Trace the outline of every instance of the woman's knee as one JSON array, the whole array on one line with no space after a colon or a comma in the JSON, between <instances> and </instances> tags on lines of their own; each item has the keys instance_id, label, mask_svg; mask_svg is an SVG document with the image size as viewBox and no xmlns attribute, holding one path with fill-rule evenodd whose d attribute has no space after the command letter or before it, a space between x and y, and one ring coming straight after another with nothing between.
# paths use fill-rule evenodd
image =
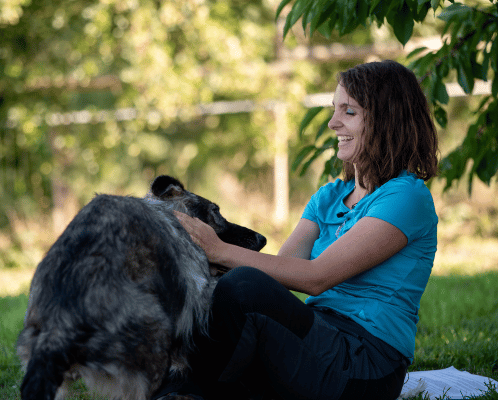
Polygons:
<instances>
[{"instance_id":1,"label":"woman's knee","mask_svg":"<svg viewBox=\"0 0 498 400\"><path fill-rule=\"evenodd\" d=\"M215 288L213 296L213 306L218 305L221 303L231 306L235 304L250 304L259 296L263 286L267 286L262 281L267 280L268 276L255 268L242 266L231 270L221 278Z\"/></svg>"},{"instance_id":2,"label":"woman's knee","mask_svg":"<svg viewBox=\"0 0 498 400\"><path fill-rule=\"evenodd\" d=\"M214 314L223 314L224 318L230 316L237 318L241 315L258 314L266 316L295 332L300 332L300 338L303 332L307 332L313 323L314 319L314 312L280 283L265 273L250 267L239 267L232 270L220 279L214 293L212 310Z\"/></svg>"}]
</instances>

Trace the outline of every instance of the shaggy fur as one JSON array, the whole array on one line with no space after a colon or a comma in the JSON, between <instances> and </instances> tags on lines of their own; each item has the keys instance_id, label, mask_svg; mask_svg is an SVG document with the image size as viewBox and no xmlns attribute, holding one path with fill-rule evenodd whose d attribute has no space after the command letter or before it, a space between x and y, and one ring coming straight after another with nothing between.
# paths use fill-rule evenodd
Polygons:
<instances>
[{"instance_id":1,"label":"shaggy fur","mask_svg":"<svg viewBox=\"0 0 498 400\"><path fill-rule=\"evenodd\" d=\"M29 302L23 330L18 338L17 351L26 373L21 387L22 400L48 400L65 398L68 381L81 376L90 389L113 399L144 400L150 397L163 381L187 370L192 330L206 330L212 292L218 280L210 274L209 265L204 252L193 243L172 212L177 210L199 218L213 227L223 241L258 251L267 243L263 236L249 229L230 223L223 218L215 204L186 190L180 182L168 176L159 176L153 183L150 191L144 199L99 194L78 213L38 266L31 285Z\"/></svg>"}]
</instances>

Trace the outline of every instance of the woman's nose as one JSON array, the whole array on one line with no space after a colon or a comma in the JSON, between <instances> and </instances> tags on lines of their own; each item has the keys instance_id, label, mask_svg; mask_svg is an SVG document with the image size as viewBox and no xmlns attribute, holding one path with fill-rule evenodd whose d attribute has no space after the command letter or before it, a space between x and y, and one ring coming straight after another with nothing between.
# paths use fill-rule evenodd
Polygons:
<instances>
[{"instance_id":1,"label":"woman's nose","mask_svg":"<svg viewBox=\"0 0 498 400\"><path fill-rule=\"evenodd\" d=\"M337 130L335 129L339 126L339 122L336 116L336 113L334 112L332 117L328 123L328 127L332 130Z\"/></svg>"}]
</instances>

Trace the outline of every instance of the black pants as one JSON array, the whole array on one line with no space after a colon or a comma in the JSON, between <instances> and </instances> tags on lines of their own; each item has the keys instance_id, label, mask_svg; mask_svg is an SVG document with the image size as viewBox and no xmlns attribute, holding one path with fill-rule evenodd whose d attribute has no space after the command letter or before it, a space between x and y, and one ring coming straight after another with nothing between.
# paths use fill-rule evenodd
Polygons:
<instances>
[{"instance_id":1,"label":"black pants","mask_svg":"<svg viewBox=\"0 0 498 400\"><path fill-rule=\"evenodd\" d=\"M334 400L363 399L395 400L400 395L408 364L407 359L396 350L370 334L354 321L331 310L321 310L305 305L283 286L267 275L253 268L239 267L231 271L221 278L214 292L209 337L199 335L195 336L196 349L191 359L192 373L182 390L199 394L210 400L253 398ZM167 384L157 392L161 395L179 389Z\"/></svg>"}]
</instances>

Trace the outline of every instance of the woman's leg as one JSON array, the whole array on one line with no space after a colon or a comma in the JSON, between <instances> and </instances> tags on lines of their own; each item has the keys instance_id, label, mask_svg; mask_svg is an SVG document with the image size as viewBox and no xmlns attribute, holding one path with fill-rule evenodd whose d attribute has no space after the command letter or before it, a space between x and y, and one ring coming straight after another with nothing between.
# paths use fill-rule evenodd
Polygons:
<instances>
[{"instance_id":1,"label":"woman's leg","mask_svg":"<svg viewBox=\"0 0 498 400\"><path fill-rule=\"evenodd\" d=\"M340 395L347 379L347 371L343 371L343 365L348 346L344 344L342 336L336 329L317 317L311 308L302 302L288 290L272 278L254 268L240 267L229 272L219 281L213 296L212 315L209 338L201 337L196 342L198 350L191 361L194 381L203 389L207 398L225 398L215 391L241 381L247 387L267 387L270 383L273 389L287 400L308 398L319 399L323 390L332 385ZM226 398L235 398L227 394ZM341 364L336 369L335 363Z\"/></svg>"},{"instance_id":2,"label":"woman's leg","mask_svg":"<svg viewBox=\"0 0 498 400\"><path fill-rule=\"evenodd\" d=\"M221 278L214 290L208 336L196 333L194 337L195 349L189 360L192 372L187 383L167 383L156 393L163 395L171 391L185 393L191 392L198 395L202 393L206 398L227 399L243 399L245 394L262 391L268 383L263 381L265 375L258 371L257 358L254 347L258 338L252 334L268 320L273 324L282 326L300 340L305 337L313 324L314 312L288 290L272 278L256 269L247 267L240 267L230 271ZM240 345L246 352L239 350L234 354L240 340L252 342L251 348ZM227 367L233 357L232 365Z\"/></svg>"},{"instance_id":3,"label":"woman's leg","mask_svg":"<svg viewBox=\"0 0 498 400\"><path fill-rule=\"evenodd\" d=\"M314 322L314 312L289 291L272 278L256 269L247 267L238 267L222 277L215 289L213 296L212 311L208 337L199 335L195 341L197 350L190 361L195 380L205 392L236 389L239 385L238 381L242 380L249 389L267 385L262 381L266 375L260 373L261 364L257 354L257 342L262 339L260 335L264 335L265 329L272 325L279 326L300 340L306 336ZM221 394L217 394L218 400Z\"/></svg>"},{"instance_id":4,"label":"woman's leg","mask_svg":"<svg viewBox=\"0 0 498 400\"><path fill-rule=\"evenodd\" d=\"M249 398L248 394L261 393L270 386L272 391L279 394L280 398L287 400L300 399L339 399L350 377L362 378L354 373L358 365L355 361L359 353L366 354L361 339L345 333L336 328L332 319L314 311L271 277L253 268L240 267L231 271L221 278L213 294L212 315L208 336L197 335L194 341L196 348L190 360L192 371L190 379L201 388L206 400L238 399Z\"/></svg>"}]
</instances>

